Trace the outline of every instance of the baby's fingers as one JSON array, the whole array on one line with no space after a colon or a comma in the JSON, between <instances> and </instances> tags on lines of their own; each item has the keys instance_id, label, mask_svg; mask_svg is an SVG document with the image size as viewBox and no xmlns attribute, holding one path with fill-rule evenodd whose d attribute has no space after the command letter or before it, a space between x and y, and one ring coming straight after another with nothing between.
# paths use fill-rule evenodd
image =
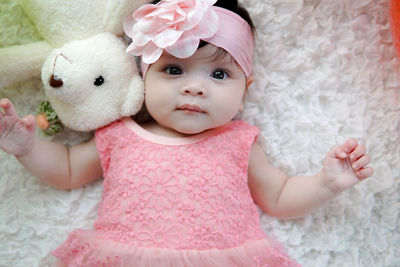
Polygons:
<instances>
[{"instance_id":1,"label":"baby's fingers","mask_svg":"<svg viewBox=\"0 0 400 267\"><path fill-rule=\"evenodd\" d=\"M345 152L343 147L341 146L337 146L333 147L330 153L332 157L335 157L341 159L345 159L347 157L347 153Z\"/></svg>"},{"instance_id":2,"label":"baby's fingers","mask_svg":"<svg viewBox=\"0 0 400 267\"><path fill-rule=\"evenodd\" d=\"M360 158L364 156L366 152L366 148L365 146L360 144L361 145L357 145L351 153L350 156L350 161L353 163L359 159Z\"/></svg>"},{"instance_id":3,"label":"baby's fingers","mask_svg":"<svg viewBox=\"0 0 400 267\"><path fill-rule=\"evenodd\" d=\"M341 159L345 159L357 146L358 145L357 140L351 138L347 140L341 145L340 145L333 147L329 154L333 157L335 157Z\"/></svg>"},{"instance_id":4,"label":"baby's fingers","mask_svg":"<svg viewBox=\"0 0 400 267\"><path fill-rule=\"evenodd\" d=\"M365 179L369 177L373 174L373 168L367 166L370 162L371 161L370 157L366 154L365 153L365 147L363 146L359 149L360 146L355 149L356 154L357 153L361 153L363 155L362 156L352 162L352 167L358 178L361 180ZM353 154L353 152L350 156L350 158Z\"/></svg>"},{"instance_id":5,"label":"baby's fingers","mask_svg":"<svg viewBox=\"0 0 400 267\"><path fill-rule=\"evenodd\" d=\"M32 115L29 115L25 116L22 120L22 121L25 127L29 130L32 130L30 129L35 128L35 117Z\"/></svg>"},{"instance_id":6,"label":"baby's fingers","mask_svg":"<svg viewBox=\"0 0 400 267\"><path fill-rule=\"evenodd\" d=\"M363 168L370 163L370 157L367 155L363 155L352 163L352 166L355 171L356 172L361 169Z\"/></svg>"},{"instance_id":7,"label":"baby's fingers","mask_svg":"<svg viewBox=\"0 0 400 267\"><path fill-rule=\"evenodd\" d=\"M16 112L14 107L10 100L4 98L0 100L0 108L4 109L2 110L4 111L0 111L0 118L5 115L8 116L16 116Z\"/></svg>"},{"instance_id":8,"label":"baby's fingers","mask_svg":"<svg viewBox=\"0 0 400 267\"><path fill-rule=\"evenodd\" d=\"M358 145L358 143L356 139L352 138L351 138L347 140L343 143L342 147L344 152L348 154L350 154Z\"/></svg>"},{"instance_id":9,"label":"baby's fingers","mask_svg":"<svg viewBox=\"0 0 400 267\"><path fill-rule=\"evenodd\" d=\"M366 167L361 169L356 172L357 177L361 180L365 179L371 176L372 176L373 172L374 172L373 168L369 167Z\"/></svg>"},{"instance_id":10,"label":"baby's fingers","mask_svg":"<svg viewBox=\"0 0 400 267\"><path fill-rule=\"evenodd\" d=\"M0 99L0 120L6 113L6 111L8 108L9 103L8 102L6 99Z\"/></svg>"}]
</instances>

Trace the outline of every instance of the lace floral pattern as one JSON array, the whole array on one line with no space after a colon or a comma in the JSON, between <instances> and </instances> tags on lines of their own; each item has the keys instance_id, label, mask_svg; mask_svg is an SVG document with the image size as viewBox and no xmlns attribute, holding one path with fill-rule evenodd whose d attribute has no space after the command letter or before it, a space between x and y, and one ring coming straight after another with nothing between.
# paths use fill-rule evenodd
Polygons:
<instances>
[{"instance_id":1,"label":"lace floral pattern","mask_svg":"<svg viewBox=\"0 0 400 267\"><path fill-rule=\"evenodd\" d=\"M99 208L98 217L91 235L92 242L84 241L78 242L76 236L79 231L74 233L54 254L64 259L77 258L85 250L90 250L107 240L131 247L139 248L202 251L237 247L250 240L263 240L265 236L259 225L259 215L247 185L247 164L251 147L258 132L256 128L240 121L233 122L218 134L206 136L195 142L183 145L170 145L160 144L143 138L138 135L121 120L96 131L96 141L104 174L104 188L102 201ZM114 258L116 264L121 259ZM108 260L115 256L110 254Z\"/></svg>"},{"instance_id":2,"label":"lace floral pattern","mask_svg":"<svg viewBox=\"0 0 400 267\"><path fill-rule=\"evenodd\" d=\"M196 249L233 247L250 238L254 239L263 238L259 227L249 228L242 224L244 217L246 222L253 221L252 225L258 225L258 214L247 187L247 163L251 146L257 133L256 129L238 121L233 123L219 135L210 136L192 144L173 146L157 144L139 137L122 122L117 122L111 127L98 130L96 137L99 153L104 169L104 194L95 226L96 230L108 234L112 239L143 247L164 247L180 249L194 248ZM190 242L189 236L196 236L196 242ZM135 235L135 239L127 237ZM217 238L222 236L231 238ZM120 239L116 236L125 236ZM200 229L195 226L202 225Z\"/></svg>"}]
</instances>

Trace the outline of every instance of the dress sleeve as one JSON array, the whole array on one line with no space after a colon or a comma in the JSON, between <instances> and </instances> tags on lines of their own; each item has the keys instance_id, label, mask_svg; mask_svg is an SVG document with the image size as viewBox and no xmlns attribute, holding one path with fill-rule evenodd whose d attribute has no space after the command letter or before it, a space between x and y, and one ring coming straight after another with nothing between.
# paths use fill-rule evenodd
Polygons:
<instances>
[{"instance_id":1,"label":"dress sleeve","mask_svg":"<svg viewBox=\"0 0 400 267\"><path fill-rule=\"evenodd\" d=\"M248 123L243 121L236 121L235 123L239 134L240 140L241 138L243 148L247 150L247 149L251 149L251 147L255 141L256 141L259 134L259 128Z\"/></svg>"},{"instance_id":2,"label":"dress sleeve","mask_svg":"<svg viewBox=\"0 0 400 267\"><path fill-rule=\"evenodd\" d=\"M107 176L108 171L109 167L110 159L112 144L112 136L111 131L112 133L113 124L100 128L95 131L95 140L96 146L100 160L102 169L103 169L103 176Z\"/></svg>"},{"instance_id":3,"label":"dress sleeve","mask_svg":"<svg viewBox=\"0 0 400 267\"><path fill-rule=\"evenodd\" d=\"M232 125L233 129L231 138L232 148L234 152L233 158L243 169L247 171L250 155L251 150L253 145L256 140L259 133L259 129L258 128L247 123L243 121L234 121Z\"/></svg>"}]
</instances>

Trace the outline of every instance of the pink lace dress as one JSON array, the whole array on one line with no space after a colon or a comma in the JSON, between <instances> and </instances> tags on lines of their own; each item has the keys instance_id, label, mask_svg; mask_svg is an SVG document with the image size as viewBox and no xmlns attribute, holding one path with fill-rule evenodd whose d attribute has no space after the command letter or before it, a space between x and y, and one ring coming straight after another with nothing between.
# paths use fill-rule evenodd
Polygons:
<instances>
[{"instance_id":1,"label":"pink lace dress","mask_svg":"<svg viewBox=\"0 0 400 267\"><path fill-rule=\"evenodd\" d=\"M192 266L206 267L211 266L299 266L284 253L280 246L265 235L260 227L258 211L251 197L247 184L247 171L250 149L258 133L258 129L238 120L223 127L187 138L173 138L158 136L146 131L128 117L96 131L95 139L104 174L104 191L93 231L79 229L72 232L64 243L52 253L69 266L167 266L175 267Z\"/></svg>"}]
</instances>

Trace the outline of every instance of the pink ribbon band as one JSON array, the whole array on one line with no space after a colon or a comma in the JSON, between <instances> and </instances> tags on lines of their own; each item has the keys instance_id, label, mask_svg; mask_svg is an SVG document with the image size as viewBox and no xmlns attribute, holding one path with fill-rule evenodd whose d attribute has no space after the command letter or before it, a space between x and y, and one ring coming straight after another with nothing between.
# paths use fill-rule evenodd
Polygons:
<instances>
[{"instance_id":1,"label":"pink ribbon band","mask_svg":"<svg viewBox=\"0 0 400 267\"><path fill-rule=\"evenodd\" d=\"M200 40L204 41L224 49L232 56L242 69L248 78L252 72L252 59L254 51L254 37L249 24L236 13L220 7L212 6L217 0L164 0L155 5L145 5L125 20L124 27L125 33L132 38L132 42L127 49L127 53L142 57L142 69L143 77L145 77L149 65L158 60L164 50L174 56L180 58L187 58L194 54L198 47Z\"/></svg>"}]
</instances>

